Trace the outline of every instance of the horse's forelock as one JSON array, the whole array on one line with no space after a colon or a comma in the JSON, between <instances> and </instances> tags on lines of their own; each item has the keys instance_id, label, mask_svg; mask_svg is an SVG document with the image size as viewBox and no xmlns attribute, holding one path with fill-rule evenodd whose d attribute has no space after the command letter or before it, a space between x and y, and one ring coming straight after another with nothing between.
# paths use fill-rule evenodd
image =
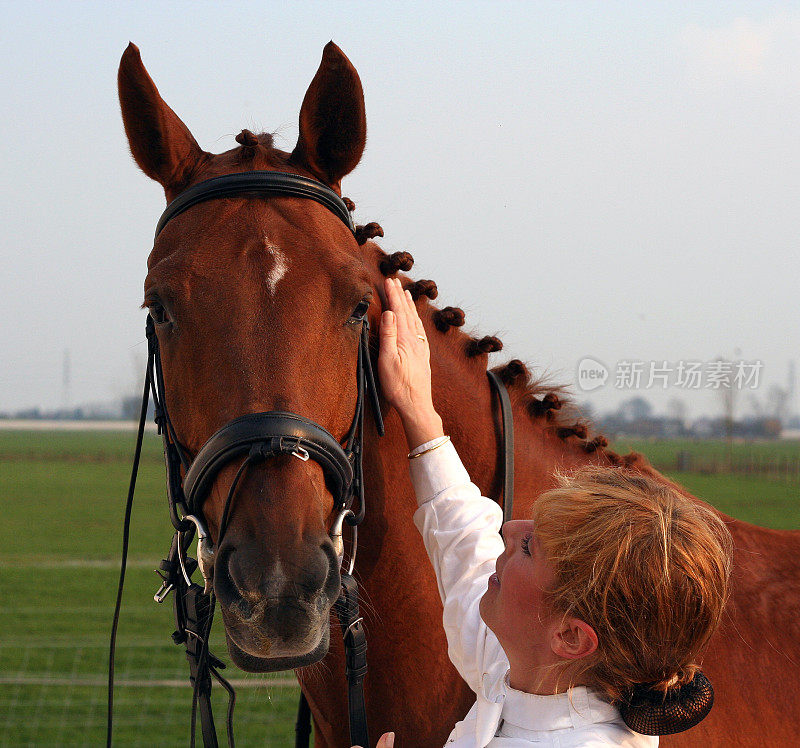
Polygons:
<instances>
[{"instance_id":1,"label":"horse's forelock","mask_svg":"<svg viewBox=\"0 0 800 748\"><path fill-rule=\"evenodd\" d=\"M267 157L270 163L275 162L275 154L279 152L274 147L274 136L270 133L263 133L256 134L248 129L243 129L235 138L236 142L240 144L241 148L237 149L236 156L237 161L244 163L253 162L259 154ZM288 158L288 154L284 154L282 161Z\"/></svg>"}]
</instances>

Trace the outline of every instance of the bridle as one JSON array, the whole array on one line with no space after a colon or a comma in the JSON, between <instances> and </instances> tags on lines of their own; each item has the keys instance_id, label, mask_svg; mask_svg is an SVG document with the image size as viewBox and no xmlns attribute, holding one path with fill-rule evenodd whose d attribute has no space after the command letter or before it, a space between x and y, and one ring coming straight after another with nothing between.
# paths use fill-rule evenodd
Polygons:
<instances>
[{"instance_id":1,"label":"bridle","mask_svg":"<svg viewBox=\"0 0 800 748\"><path fill-rule=\"evenodd\" d=\"M243 457L226 497L217 540L219 546L227 528L235 490L249 466L279 455L290 455L304 461L313 460L321 466L334 501L336 517L330 531L341 572L341 593L333 606L341 625L344 641L351 745L370 746L362 681L367 673L365 632L359 612L358 587L352 575L357 546L357 527L364 518L363 444L365 400L369 398L379 436L385 433L369 350L369 325L366 317L356 322L361 325L356 372L357 399L352 423L341 445L325 428L301 415L282 411L246 414L230 421L211 436L192 460L181 445L167 409L160 351L152 317L148 316L146 327L148 355L133 463L125 510L121 567L110 641L108 693L107 745L112 746L113 694L116 635L124 585L133 499L150 396L154 403L154 417L163 442L170 519L175 531L168 556L160 563L161 586L153 598L160 604L172 591L176 623L172 638L175 644L185 646L193 691L190 742L195 746L196 714L199 709L204 746L218 746L211 704L212 677L227 691L229 699L226 720L228 743L233 747L233 712L236 692L218 671L226 666L207 649L216 604L212 584L215 556L201 507L220 471L232 461ZM345 202L327 186L300 175L277 172L255 171L216 177L191 186L168 205L157 224L156 239L168 221L200 202L227 197L289 195L318 201L341 219L354 235L355 227ZM509 395L501 379L489 370L489 381L498 395L502 419L502 461L504 522L511 518L514 469L513 419ZM311 730L309 704L301 693L296 729L296 746L308 746ZM353 542L347 571L341 569L344 558L343 530L345 522L352 527ZM189 557L187 551L195 535L198 540L197 560ZM192 574L199 568L204 585L191 582Z\"/></svg>"},{"instance_id":2,"label":"bridle","mask_svg":"<svg viewBox=\"0 0 800 748\"><path fill-rule=\"evenodd\" d=\"M199 708L204 745L218 746L210 698L213 677L230 696L226 723L229 746L234 744L232 721L235 692L218 671L225 665L207 649L214 614L213 569L215 554L203 515L203 503L221 470L234 460L242 459L229 490L222 514L217 541L218 547L228 526L233 498L241 479L249 466L280 455L289 455L304 461L313 460L321 466L337 513L330 534L341 569L344 558L343 530L345 522L353 528L353 546L347 571L341 570L341 593L334 606L344 634L352 744L369 745L362 683L366 672L366 639L359 611L357 586L352 576L357 537L357 526L365 517L363 447L365 400L369 398L379 436L384 434L379 398L369 352L369 324L366 317L355 321L361 325L356 372L357 397L353 419L342 444L320 425L298 414L282 411L245 414L231 421L214 433L191 461L180 441L167 409L160 351L152 317L146 323L148 355L135 452L124 520L122 562L110 646L107 745L112 741L114 662L116 634L125 576L131 512L149 399L153 398L156 424L163 441L170 518L175 531L168 556L160 564L162 584L153 598L160 603L173 590L176 627L172 641L186 648L193 691L191 729L191 745L195 742L196 714ZM254 171L211 178L188 188L167 206L156 227L156 239L168 221L199 203L219 198L288 195L314 200L329 209L355 234L354 224L344 201L329 187L300 175L278 172ZM298 743L301 739L301 718L308 715L308 704L302 698L298 719ZM198 539L197 560L188 557L188 548L196 535ZM199 567L204 585L192 582L191 575Z\"/></svg>"}]
</instances>

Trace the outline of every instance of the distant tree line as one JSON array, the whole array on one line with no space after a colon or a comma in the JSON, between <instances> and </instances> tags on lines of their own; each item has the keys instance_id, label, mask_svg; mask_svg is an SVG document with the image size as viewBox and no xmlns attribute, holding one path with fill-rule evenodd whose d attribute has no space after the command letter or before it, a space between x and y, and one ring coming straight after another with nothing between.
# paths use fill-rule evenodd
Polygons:
<instances>
[{"instance_id":1,"label":"distant tree line","mask_svg":"<svg viewBox=\"0 0 800 748\"><path fill-rule=\"evenodd\" d=\"M638 396L623 401L616 410L597 416L592 407L585 404L580 406L585 415L591 419L599 430L609 437L630 436L664 438L698 438L702 439L725 438L762 438L767 439L780 437L784 429L800 429L800 417L785 415L783 419L773 413L761 411L736 420L729 411L717 416L702 416L692 420L687 419L684 403L676 399L669 402L666 414L656 414L652 405L646 398Z\"/></svg>"}]
</instances>

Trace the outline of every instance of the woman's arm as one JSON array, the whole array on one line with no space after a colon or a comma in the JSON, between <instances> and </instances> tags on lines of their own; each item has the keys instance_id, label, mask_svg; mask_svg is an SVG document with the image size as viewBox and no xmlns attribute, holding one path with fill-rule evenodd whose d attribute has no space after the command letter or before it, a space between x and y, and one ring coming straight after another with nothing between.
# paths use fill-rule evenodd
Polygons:
<instances>
[{"instance_id":1,"label":"woman's arm","mask_svg":"<svg viewBox=\"0 0 800 748\"><path fill-rule=\"evenodd\" d=\"M483 674L499 668L504 672L508 667L505 655L493 633L487 628L480 615L480 601L486 591L489 577L495 572L497 558L505 548L499 532L502 521L502 510L494 501L481 496L478 488L471 482L452 444L448 443L410 462L411 474L419 505L413 519L423 538L428 555L434 568L443 605L443 623L448 643L448 655L462 677L475 692L479 691Z\"/></svg>"},{"instance_id":2,"label":"woman's arm","mask_svg":"<svg viewBox=\"0 0 800 748\"><path fill-rule=\"evenodd\" d=\"M450 659L473 690L478 691L486 668L508 667L499 643L480 618L479 603L504 545L499 533L502 520L501 510L495 502L481 496L479 489L471 482L451 442L439 443L443 435L442 422L432 405L429 351L424 329L408 292L404 292L396 279L386 279L386 292L388 308L381 319L379 374L384 395L399 412L411 453L436 448L410 459L410 470L419 506L414 518L434 568L444 608L443 622L448 641Z\"/></svg>"}]
</instances>

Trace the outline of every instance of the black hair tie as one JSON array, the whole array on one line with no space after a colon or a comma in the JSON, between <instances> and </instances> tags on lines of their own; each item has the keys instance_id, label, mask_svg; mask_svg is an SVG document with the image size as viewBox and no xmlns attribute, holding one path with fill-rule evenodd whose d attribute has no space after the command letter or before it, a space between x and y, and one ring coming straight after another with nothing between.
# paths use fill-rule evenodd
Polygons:
<instances>
[{"instance_id":1,"label":"black hair tie","mask_svg":"<svg viewBox=\"0 0 800 748\"><path fill-rule=\"evenodd\" d=\"M713 687L702 671L698 670L691 681L678 687L669 688L666 693L654 689L647 685L636 686L618 704L621 715L626 725L637 733L648 735L669 735L687 730L695 726L707 716L714 703Z\"/></svg>"}]
</instances>

